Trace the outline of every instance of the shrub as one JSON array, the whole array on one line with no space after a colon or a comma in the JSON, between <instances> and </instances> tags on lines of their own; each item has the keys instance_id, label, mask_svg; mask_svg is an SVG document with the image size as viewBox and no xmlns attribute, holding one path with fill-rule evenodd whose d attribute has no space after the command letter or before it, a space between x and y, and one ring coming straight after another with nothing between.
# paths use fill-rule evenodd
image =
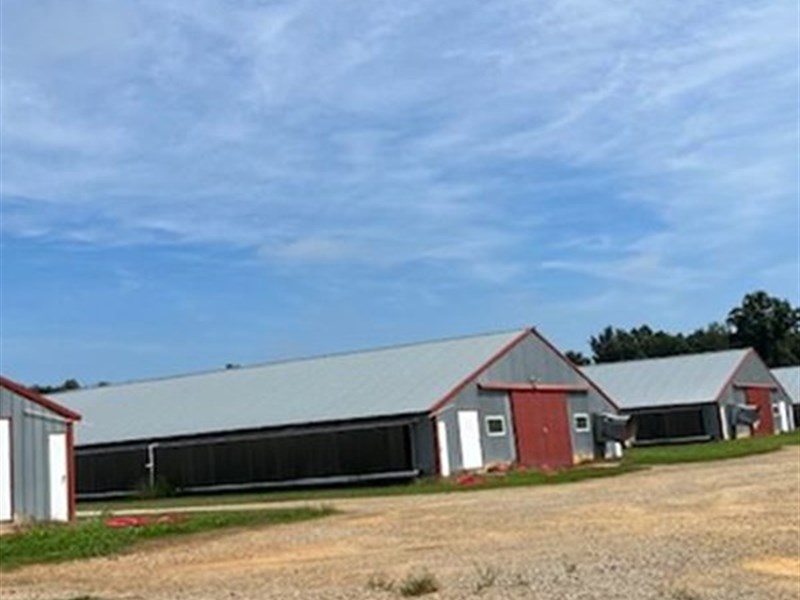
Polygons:
<instances>
[{"instance_id":1,"label":"shrub","mask_svg":"<svg viewBox=\"0 0 800 600\"><path fill-rule=\"evenodd\" d=\"M405 597L414 597L429 594L438 591L439 585L435 577L427 571L423 571L418 573L411 573L401 582L399 590L401 595Z\"/></svg>"},{"instance_id":2,"label":"shrub","mask_svg":"<svg viewBox=\"0 0 800 600\"><path fill-rule=\"evenodd\" d=\"M136 496L140 499L144 500L171 497L175 494L175 488L166 478L158 476L152 485L148 479L141 479L136 487Z\"/></svg>"}]
</instances>

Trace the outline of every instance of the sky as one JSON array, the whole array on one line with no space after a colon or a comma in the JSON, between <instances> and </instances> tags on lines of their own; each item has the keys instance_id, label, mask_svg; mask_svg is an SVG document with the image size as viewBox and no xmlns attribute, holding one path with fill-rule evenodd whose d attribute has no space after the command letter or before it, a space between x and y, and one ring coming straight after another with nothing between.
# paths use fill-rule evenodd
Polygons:
<instances>
[{"instance_id":1,"label":"sky","mask_svg":"<svg viewBox=\"0 0 800 600\"><path fill-rule=\"evenodd\" d=\"M722 318L750 291L760 288L800 306L800 15L797 0L751 1L423 1L385 2L156 0L139 2L3 0L0 46L0 267L0 371L24 383L122 381L293 357L534 325L561 348L587 351L587 339L608 324L688 331Z\"/></svg>"}]
</instances>

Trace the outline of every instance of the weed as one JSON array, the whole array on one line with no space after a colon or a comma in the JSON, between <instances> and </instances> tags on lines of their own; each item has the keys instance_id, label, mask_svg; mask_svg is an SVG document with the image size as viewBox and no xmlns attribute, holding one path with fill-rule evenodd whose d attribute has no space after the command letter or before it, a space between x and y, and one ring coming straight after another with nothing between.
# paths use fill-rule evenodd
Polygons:
<instances>
[{"instance_id":1,"label":"weed","mask_svg":"<svg viewBox=\"0 0 800 600\"><path fill-rule=\"evenodd\" d=\"M428 571L423 571L416 573L409 573L401 583L399 589L400 594L405 597L416 597L436 592L439 588L438 580Z\"/></svg>"},{"instance_id":2,"label":"weed","mask_svg":"<svg viewBox=\"0 0 800 600\"><path fill-rule=\"evenodd\" d=\"M474 592L478 594L482 593L485 590L492 587L496 584L499 577L499 570L493 566L484 566L476 565L476 573L477 579L474 588Z\"/></svg>"},{"instance_id":3,"label":"weed","mask_svg":"<svg viewBox=\"0 0 800 600\"><path fill-rule=\"evenodd\" d=\"M564 568L567 575L574 575L577 571L577 564L570 562L566 563L565 562Z\"/></svg>"},{"instance_id":4,"label":"weed","mask_svg":"<svg viewBox=\"0 0 800 600\"><path fill-rule=\"evenodd\" d=\"M150 480L144 479L140 480L136 487L136 497L141 500L153 500L170 497L175 495L175 487L165 478L159 477L151 484Z\"/></svg>"}]
</instances>

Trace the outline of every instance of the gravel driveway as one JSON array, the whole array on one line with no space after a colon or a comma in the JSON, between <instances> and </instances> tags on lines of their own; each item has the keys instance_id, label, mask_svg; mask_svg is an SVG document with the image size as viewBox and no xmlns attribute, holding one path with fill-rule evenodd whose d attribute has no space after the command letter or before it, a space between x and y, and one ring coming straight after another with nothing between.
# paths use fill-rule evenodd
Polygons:
<instances>
[{"instance_id":1,"label":"gravel driveway","mask_svg":"<svg viewBox=\"0 0 800 600\"><path fill-rule=\"evenodd\" d=\"M800 447L791 447L772 454L722 462L663 467L614 478L558 486L522 488L444 495L339 500L332 502L343 514L320 520L248 531L207 534L189 539L157 543L125 556L52 566L36 566L0 575L2 600L28 598L57 599L88 595L99 598L162 599L301 598L306 599L399 598L398 592L376 589L375 581L400 581L411 572L429 571L439 581L440 591L425 598L653 599L666 600L798 600L800 596Z\"/></svg>"}]
</instances>

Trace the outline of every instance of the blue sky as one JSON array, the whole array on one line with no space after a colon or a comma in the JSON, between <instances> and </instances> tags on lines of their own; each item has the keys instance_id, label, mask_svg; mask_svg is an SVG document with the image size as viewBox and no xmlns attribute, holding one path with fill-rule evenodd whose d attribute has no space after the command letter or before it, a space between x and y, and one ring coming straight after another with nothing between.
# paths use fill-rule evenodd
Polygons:
<instances>
[{"instance_id":1,"label":"blue sky","mask_svg":"<svg viewBox=\"0 0 800 600\"><path fill-rule=\"evenodd\" d=\"M689 330L724 316L749 291L760 287L800 305L798 4L793 0L767 2L447 1L363 2L145 1L137 2L8 0L2 4L2 372L25 382L120 380L534 324L562 348L586 349L586 339L607 324Z\"/></svg>"}]
</instances>

